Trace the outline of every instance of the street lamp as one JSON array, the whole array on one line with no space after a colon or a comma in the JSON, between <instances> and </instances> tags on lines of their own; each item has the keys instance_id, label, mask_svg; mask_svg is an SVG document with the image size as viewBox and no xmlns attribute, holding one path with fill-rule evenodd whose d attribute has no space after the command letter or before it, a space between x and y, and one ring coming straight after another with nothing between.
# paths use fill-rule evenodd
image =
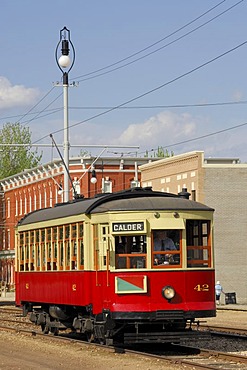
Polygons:
<instances>
[{"instance_id":1,"label":"street lamp","mask_svg":"<svg viewBox=\"0 0 247 370\"><path fill-rule=\"evenodd\" d=\"M67 166L68 169L64 168L64 201L67 202L69 201L69 151L70 147L69 140L68 110L68 90L69 84L68 79L68 75L74 64L75 58L75 50L73 45L70 39L70 32L65 26L60 32L60 39L57 45L55 55L56 61L59 68L63 74L63 85L64 107L64 144L63 142L64 148L64 166ZM58 54L58 49L61 44L61 54L59 58ZM72 62L70 56L70 45L72 49Z\"/></svg>"},{"instance_id":2,"label":"street lamp","mask_svg":"<svg viewBox=\"0 0 247 370\"><path fill-rule=\"evenodd\" d=\"M93 169L92 171L91 180L90 180L92 184L96 184L97 182L96 171Z\"/></svg>"}]
</instances>

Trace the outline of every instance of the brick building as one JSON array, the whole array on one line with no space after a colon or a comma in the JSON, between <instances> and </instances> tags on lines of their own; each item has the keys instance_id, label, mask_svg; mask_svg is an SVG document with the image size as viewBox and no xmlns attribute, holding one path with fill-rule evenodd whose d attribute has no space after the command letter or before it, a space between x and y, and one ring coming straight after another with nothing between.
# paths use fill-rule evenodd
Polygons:
<instances>
[{"instance_id":1,"label":"brick building","mask_svg":"<svg viewBox=\"0 0 247 370\"><path fill-rule=\"evenodd\" d=\"M153 163L145 164L140 167L141 173L141 186L151 186L156 190L178 194L185 187L191 195L190 199L194 199L215 209L214 228L215 260L216 274L217 280L220 280L225 292L236 292L237 302L242 303L247 303L247 286L246 282L247 270L247 184L247 164L241 164L238 158L204 158L204 152L200 151L196 151L159 160Z\"/></svg>"},{"instance_id":2,"label":"brick building","mask_svg":"<svg viewBox=\"0 0 247 370\"><path fill-rule=\"evenodd\" d=\"M26 214L41 208L52 207L57 203L63 202L63 190L64 170L61 160L57 160L32 169L25 170L20 173L4 179L0 181L1 186L0 193L0 202L1 206L0 219L1 226L0 231L0 279L6 283L11 287L14 286L14 265L15 253L14 249L15 227L18 221ZM79 157L71 158L69 169L71 179L73 183L70 187L70 199L73 199L74 189L77 194L81 194L87 197L93 197L96 193L112 192L130 188L139 184L140 178L140 174L137 167L154 159L146 158L123 158L109 157L96 159L90 156L88 157ZM92 175L96 175L97 180L96 184L91 182Z\"/></svg>"}]
</instances>

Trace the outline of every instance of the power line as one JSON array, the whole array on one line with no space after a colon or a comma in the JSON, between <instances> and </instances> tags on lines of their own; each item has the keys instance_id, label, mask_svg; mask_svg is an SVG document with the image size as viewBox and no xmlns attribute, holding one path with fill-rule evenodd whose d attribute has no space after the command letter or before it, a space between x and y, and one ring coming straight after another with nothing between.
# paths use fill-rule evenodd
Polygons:
<instances>
[{"instance_id":1,"label":"power line","mask_svg":"<svg viewBox=\"0 0 247 370\"><path fill-rule=\"evenodd\" d=\"M165 40L179 32L185 28L192 24L212 11L226 1L227 0L224 0L214 6L194 19L190 21L176 30L167 35L159 40L134 53L115 62L106 66L80 76L75 77L75 79L86 77L112 67L125 61L149 49Z\"/></svg>"},{"instance_id":2,"label":"power line","mask_svg":"<svg viewBox=\"0 0 247 370\"><path fill-rule=\"evenodd\" d=\"M165 87L172 83L181 79L202 68L234 51L243 46L247 43L247 40L219 55L200 65L166 82L146 92L120 104L105 111L97 114L86 119L78 122L70 126L70 129L79 125L87 122L91 120L99 117L102 116L122 107L148 95L159 90L160 89ZM63 131L64 129L63 128L53 132L53 134L58 133ZM49 136L47 135L40 139L35 142L35 143Z\"/></svg>"},{"instance_id":3,"label":"power line","mask_svg":"<svg viewBox=\"0 0 247 370\"><path fill-rule=\"evenodd\" d=\"M191 21L182 26L168 35L148 46L135 53L107 66L81 76L77 77L78 78L90 75L109 68L120 63L137 55L145 51L177 33L192 24L212 11L225 2L227 0L223 0L214 6ZM146 55L122 66L102 74L113 72L115 70L123 67L133 63L150 55L168 46L185 37L191 33L202 27L227 12L245 0L240 0L232 6L228 8L208 21L182 36L177 39ZM29 123L34 120L61 96L61 94L55 99L47 106L33 118L31 120L25 121L25 126ZM50 94L54 87L40 100L40 101L25 114L20 118L19 122L24 118L39 104L44 100L44 98ZM103 75L101 74L90 78L94 78Z\"/></svg>"},{"instance_id":4,"label":"power line","mask_svg":"<svg viewBox=\"0 0 247 370\"><path fill-rule=\"evenodd\" d=\"M231 105L246 104L247 100L242 100L244 101L232 101L224 102L206 103L202 103L182 104L160 105L154 105L134 106L126 106L120 107L117 109L145 109L174 108L180 108L197 107L201 107L220 106ZM71 110L75 109L76 110L91 110L95 109L96 110L111 109L114 107L112 106L92 106L84 107L86 106L82 107L70 107Z\"/></svg>"},{"instance_id":5,"label":"power line","mask_svg":"<svg viewBox=\"0 0 247 370\"><path fill-rule=\"evenodd\" d=\"M243 127L247 125L247 122L234 126L224 129L213 132L190 139L167 145L161 147L164 149L180 145L188 143L199 140L213 136L233 130ZM153 151L156 149L152 149L150 150L147 151ZM141 153L145 153L146 151L145 152L141 152Z\"/></svg>"},{"instance_id":6,"label":"power line","mask_svg":"<svg viewBox=\"0 0 247 370\"><path fill-rule=\"evenodd\" d=\"M46 109L47 108L51 106L62 94L63 93L59 94L54 100L53 98L53 101L48 104L44 109L37 114L36 115L36 116L31 119L27 121L26 121L25 125L26 125L40 116L40 114L44 112ZM59 112L61 109L58 109Z\"/></svg>"},{"instance_id":7,"label":"power line","mask_svg":"<svg viewBox=\"0 0 247 370\"><path fill-rule=\"evenodd\" d=\"M81 82L96 78L123 68L134 63L147 57L171 45L191 34L213 21L232 9L233 8L245 0L241 0L235 4L217 15L209 20L193 29L193 30L189 31L183 35L182 35L174 40L162 46L157 49L150 52L142 56L122 65L123 66L116 67L108 71L103 72L91 77L84 78L78 82ZM177 31L173 33L161 40L163 40L169 37L175 33L177 32ZM108 68L106 67L102 69L101 70ZM121 62L118 62L114 64L117 64ZM95 73L97 72L91 72L93 73L91 74ZM126 58L124 59L128 59L130 58ZM194 22L189 22L192 23ZM182 27L183 28L186 26Z\"/></svg>"},{"instance_id":8,"label":"power line","mask_svg":"<svg viewBox=\"0 0 247 370\"><path fill-rule=\"evenodd\" d=\"M87 119L74 124L69 127L71 128L87 122L93 119L108 113L112 111L130 103L141 98L162 88L192 73L213 62L234 51L243 46L247 43L247 41L244 41L244 42L213 58L197 67L196 67L189 71L153 89L127 101L123 103L104 112L102 112ZM210 136L230 130L241 127L247 124L247 123L245 123L240 125L236 126L223 130L196 138L173 144L173 147L175 145L179 145L192 141L197 140L200 138L204 138ZM63 129L61 129L54 132L53 133L57 133L63 131ZM47 137L48 136L44 136L42 139ZM171 147L172 145L170 145L166 147ZM37 142L40 140L36 141Z\"/></svg>"},{"instance_id":9,"label":"power line","mask_svg":"<svg viewBox=\"0 0 247 370\"><path fill-rule=\"evenodd\" d=\"M247 100L242 100L238 101L215 102L209 103L196 103L180 104L160 105L162 104L156 105L150 105L128 106L123 106L116 109L120 109L119 110L123 109L127 110L142 109L153 109L176 108L210 107L233 105L243 105L247 103ZM53 114L63 110L63 107L59 107L53 109L47 110L47 113L40 116L43 111L30 113L36 116L31 119L23 122L23 124L37 119L38 118L42 118ZM90 106L76 107L70 106L70 110L99 110L110 109L115 108L112 106ZM2 117L1 120L5 120L19 117L19 115L10 116Z\"/></svg>"},{"instance_id":10,"label":"power line","mask_svg":"<svg viewBox=\"0 0 247 370\"><path fill-rule=\"evenodd\" d=\"M1 117L0 120L5 120L5 121L9 119L18 119L18 117L23 117L23 115L17 114L19 115L16 115ZM47 114L45 115L47 115L55 113L59 110L59 111L63 109L63 107L59 107L61 108L56 108L48 110L47 109ZM43 111L36 111L34 112L30 112L25 114L25 116L32 115L36 115L38 112L39 114Z\"/></svg>"},{"instance_id":11,"label":"power line","mask_svg":"<svg viewBox=\"0 0 247 370\"><path fill-rule=\"evenodd\" d=\"M37 103L26 113L20 118L19 122L20 124L20 121L24 118L35 108L50 94L54 87L50 89Z\"/></svg>"}]
</instances>

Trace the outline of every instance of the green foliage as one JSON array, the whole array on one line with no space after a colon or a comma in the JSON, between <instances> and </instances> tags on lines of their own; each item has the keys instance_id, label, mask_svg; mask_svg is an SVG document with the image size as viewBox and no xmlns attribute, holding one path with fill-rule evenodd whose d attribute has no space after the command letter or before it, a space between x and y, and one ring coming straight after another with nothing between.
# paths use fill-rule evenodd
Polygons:
<instances>
[{"instance_id":1,"label":"green foliage","mask_svg":"<svg viewBox=\"0 0 247 370\"><path fill-rule=\"evenodd\" d=\"M174 152L172 151L169 153L170 152L166 149L165 151L163 147L158 147L157 151L152 150L153 154L151 155L150 156L147 150L146 151L146 152L144 156L145 157L151 157L166 158L174 156Z\"/></svg>"},{"instance_id":2,"label":"green foliage","mask_svg":"<svg viewBox=\"0 0 247 370\"><path fill-rule=\"evenodd\" d=\"M21 172L25 169L36 167L40 161L43 155L38 155L37 151L35 152L31 152L31 134L28 127L23 127L18 123L6 123L0 131L0 180L5 178ZM26 144L26 146L1 146L1 144Z\"/></svg>"},{"instance_id":3,"label":"green foliage","mask_svg":"<svg viewBox=\"0 0 247 370\"><path fill-rule=\"evenodd\" d=\"M87 150L81 150L79 155L81 156L79 157L90 157L91 155L91 153Z\"/></svg>"}]
</instances>

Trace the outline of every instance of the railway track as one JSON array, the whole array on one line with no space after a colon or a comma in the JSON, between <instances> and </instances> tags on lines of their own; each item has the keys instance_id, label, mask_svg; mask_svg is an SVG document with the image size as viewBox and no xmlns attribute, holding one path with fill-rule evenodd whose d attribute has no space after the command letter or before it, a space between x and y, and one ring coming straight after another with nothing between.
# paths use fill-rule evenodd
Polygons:
<instances>
[{"instance_id":1,"label":"railway track","mask_svg":"<svg viewBox=\"0 0 247 370\"><path fill-rule=\"evenodd\" d=\"M188 351L194 351L198 353L194 354L189 354L186 358L182 358L182 363L186 365L195 366L196 368L207 369L222 369L226 370L241 369L247 369L247 356L240 355L232 353L228 353L219 351L187 346ZM178 344L178 351L180 346Z\"/></svg>"},{"instance_id":2,"label":"railway track","mask_svg":"<svg viewBox=\"0 0 247 370\"><path fill-rule=\"evenodd\" d=\"M211 334L216 335L233 335L233 336L235 335L239 337L247 338L247 329L237 328L225 326L207 325L200 325L200 329L209 331Z\"/></svg>"},{"instance_id":3,"label":"railway track","mask_svg":"<svg viewBox=\"0 0 247 370\"><path fill-rule=\"evenodd\" d=\"M111 352L117 353L120 355L122 353L130 355L138 355L156 359L165 363L171 363L175 365L181 365L187 368L200 369L218 369L231 370L236 369L247 370L247 356L244 356L217 351L187 346L173 345L168 354L164 349L157 351L160 353L153 353L146 351L145 352L128 348L113 347L92 343L84 342L68 335L53 336L51 335L45 335L40 331L27 328L24 322L20 321L17 326L13 326L7 325L11 323L17 324L15 320L9 319L5 319L4 322L8 324L3 326L3 319L1 321L0 330L2 330L14 332L35 337L38 336L43 338L44 340L48 338L51 341L60 341L60 343L72 344L80 346L85 345L90 346L99 347Z\"/></svg>"}]
</instances>

